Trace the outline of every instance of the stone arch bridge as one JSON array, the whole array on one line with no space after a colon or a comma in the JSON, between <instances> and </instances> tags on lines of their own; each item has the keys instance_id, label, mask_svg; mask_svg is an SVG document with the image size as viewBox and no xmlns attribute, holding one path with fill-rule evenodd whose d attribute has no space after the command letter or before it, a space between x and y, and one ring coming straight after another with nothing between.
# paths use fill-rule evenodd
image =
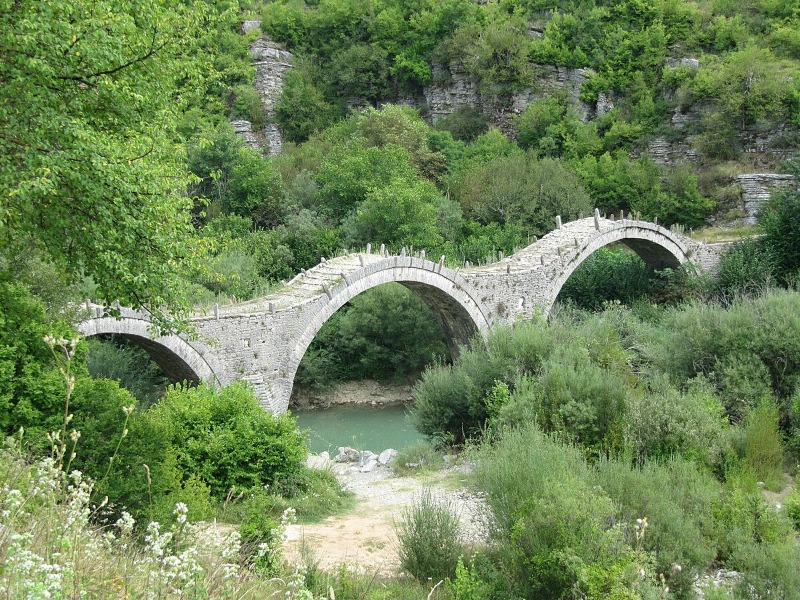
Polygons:
<instances>
[{"instance_id":1,"label":"stone arch bridge","mask_svg":"<svg viewBox=\"0 0 800 600\"><path fill-rule=\"evenodd\" d=\"M270 296L214 309L211 315L195 316L191 320L197 335L191 341L175 335L155 337L150 333L150 321L145 313L122 308L120 318L108 317L99 306L90 307L94 314L78 326L84 336L117 334L140 344L173 380L210 381L223 385L241 379L251 382L264 407L279 413L287 410L296 371L307 348L325 322L348 301L369 288L395 281L417 293L434 310L453 352L477 333L485 337L493 326L531 318L537 311L548 314L568 277L593 251L613 243L622 243L634 251L653 269L673 268L690 261L700 271L712 271L719 260L720 246L700 243L650 222L629 219L609 220L596 213L592 217L562 224L557 217L557 229L529 246L490 265L452 269L444 265L444 257L431 260L422 251L416 255L365 252L329 259L302 273Z\"/></svg>"}]
</instances>

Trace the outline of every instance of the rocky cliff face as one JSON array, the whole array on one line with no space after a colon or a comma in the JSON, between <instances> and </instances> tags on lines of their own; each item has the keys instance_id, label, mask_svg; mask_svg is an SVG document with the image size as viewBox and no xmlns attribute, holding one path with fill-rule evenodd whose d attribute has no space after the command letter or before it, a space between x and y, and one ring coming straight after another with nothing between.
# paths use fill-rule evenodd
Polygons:
<instances>
[{"instance_id":1,"label":"rocky cliff face","mask_svg":"<svg viewBox=\"0 0 800 600\"><path fill-rule=\"evenodd\" d=\"M502 128L506 123L508 116L522 113L529 103L565 91L567 96L567 100L582 120L588 119L593 107L579 99L580 88L586 79L585 69L575 69L550 65L538 65L529 87L512 95L504 100L482 97L477 81L467 72L459 62L454 61L446 68L440 65L433 66L433 84L424 88L423 93L431 122L435 122L454 113L461 107L469 107L481 110L484 115Z\"/></svg>"},{"instance_id":2,"label":"rocky cliff face","mask_svg":"<svg viewBox=\"0 0 800 600\"><path fill-rule=\"evenodd\" d=\"M231 122L236 134L241 136L249 147L266 153L271 156L279 154L282 148L283 138L275 119L275 105L282 91L285 73L292 68L293 55L275 43L264 39L258 39L249 46L256 72L254 79L254 85L264 106L268 122L263 130L255 131L250 120L236 120ZM260 27L260 20L247 20L242 25L242 33L247 33Z\"/></svg>"},{"instance_id":3,"label":"rocky cliff face","mask_svg":"<svg viewBox=\"0 0 800 600\"><path fill-rule=\"evenodd\" d=\"M263 134L268 155L276 155L281 152L283 140L279 127L275 121L275 105L283 88L284 76L287 71L292 68L293 55L289 52L281 49L278 45L268 40L260 39L250 45L250 49L256 70L254 84L264 104L269 122L264 129Z\"/></svg>"}]
</instances>

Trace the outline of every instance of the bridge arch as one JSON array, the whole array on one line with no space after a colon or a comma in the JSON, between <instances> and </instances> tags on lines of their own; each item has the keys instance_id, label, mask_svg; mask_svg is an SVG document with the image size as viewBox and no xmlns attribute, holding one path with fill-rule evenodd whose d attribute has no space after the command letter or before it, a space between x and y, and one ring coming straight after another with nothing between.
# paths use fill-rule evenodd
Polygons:
<instances>
[{"instance_id":1,"label":"bridge arch","mask_svg":"<svg viewBox=\"0 0 800 600\"><path fill-rule=\"evenodd\" d=\"M676 268L686 263L693 257L693 241L651 222L627 220L616 221L602 220L599 229L582 239L572 238L578 241L573 251L565 257L550 283L544 305L545 313L549 314L563 286L575 270L591 255L599 249L613 243L622 243L636 253L651 270L670 268ZM566 228L552 232L557 236L563 233L570 235Z\"/></svg>"},{"instance_id":2,"label":"bridge arch","mask_svg":"<svg viewBox=\"0 0 800 600\"><path fill-rule=\"evenodd\" d=\"M217 383L217 375L203 355L199 352L187 341L176 335L153 337L150 329L152 324L149 320L138 318L117 318L106 316L84 320L77 328L83 337L115 335L131 341L145 350L171 380L178 382L186 380L197 384L203 381Z\"/></svg>"},{"instance_id":3,"label":"bridge arch","mask_svg":"<svg viewBox=\"0 0 800 600\"><path fill-rule=\"evenodd\" d=\"M459 346L465 344L478 332L485 339L491 326L484 308L477 300L469 284L454 271L442 265L423 259L400 257L383 259L349 275L347 279L333 289L329 299L310 319L291 350L286 369L286 380L289 388L284 400L287 405L277 408L281 412L286 410L298 367L309 346L324 324L343 306L358 295L369 289L392 282L401 284L417 294L432 309L444 331L451 353L455 357Z\"/></svg>"}]
</instances>

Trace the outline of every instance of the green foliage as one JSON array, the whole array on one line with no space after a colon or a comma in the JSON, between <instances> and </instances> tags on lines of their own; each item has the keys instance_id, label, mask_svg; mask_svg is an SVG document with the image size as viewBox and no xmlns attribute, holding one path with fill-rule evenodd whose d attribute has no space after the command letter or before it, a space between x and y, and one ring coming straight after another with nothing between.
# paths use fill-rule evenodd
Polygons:
<instances>
[{"instance_id":1,"label":"green foliage","mask_svg":"<svg viewBox=\"0 0 800 600\"><path fill-rule=\"evenodd\" d=\"M473 141L480 135L486 132L487 128L487 121L478 108L467 106L459 106L453 113L438 120L435 125L437 129L443 130L449 132L454 139L464 142L469 143Z\"/></svg>"},{"instance_id":2,"label":"green foliage","mask_svg":"<svg viewBox=\"0 0 800 600\"><path fill-rule=\"evenodd\" d=\"M775 266L776 274L781 282L785 283L793 280L800 271L800 250L796 241L800 235L800 193L787 191L783 191L775 195L760 220L760 224L765 234L764 242L769 256Z\"/></svg>"},{"instance_id":3,"label":"green foliage","mask_svg":"<svg viewBox=\"0 0 800 600\"><path fill-rule=\"evenodd\" d=\"M481 580L479 573L477 573L474 567L469 567L465 565L462 557L459 557L455 572L455 576L451 584L453 595L456 600L480 600L487 597L490 593L489 585Z\"/></svg>"},{"instance_id":4,"label":"green foliage","mask_svg":"<svg viewBox=\"0 0 800 600\"><path fill-rule=\"evenodd\" d=\"M415 387L412 417L417 428L427 435L459 443L480 433L488 417L495 416L499 424L516 422L519 414L534 416L546 431L560 431L565 436L597 448L618 445L620 420L624 414L626 391L619 374L602 368L594 361L601 356L593 356L591 336L572 335L560 327L546 328L536 323L520 323L512 330L499 330L491 333L487 347L477 346L462 350L452 366L428 369ZM506 384L512 393L504 402L492 404L491 399ZM535 381L525 376L536 376Z\"/></svg>"},{"instance_id":5,"label":"green foliage","mask_svg":"<svg viewBox=\"0 0 800 600\"><path fill-rule=\"evenodd\" d=\"M800 325L796 316L800 299L795 293L777 291L756 299L740 298L727 309L717 305L693 303L666 312L661 322L661 334L652 337L642 348L643 353L653 365L680 381L687 381L699 374L710 374L727 355L743 354L751 362L756 356L767 368L772 389L778 398L786 398L791 395L798 377L798 362L794 359L796 331Z\"/></svg>"},{"instance_id":6,"label":"green foliage","mask_svg":"<svg viewBox=\"0 0 800 600\"><path fill-rule=\"evenodd\" d=\"M274 498L260 490L247 500L246 508L242 516L239 531L246 548L250 549L255 558L255 566L261 571L268 574L273 574L279 565L280 557L280 552L258 552L258 545L265 544L268 549L279 548L281 541L279 535L280 531L280 523L273 515Z\"/></svg>"},{"instance_id":7,"label":"green foliage","mask_svg":"<svg viewBox=\"0 0 800 600\"><path fill-rule=\"evenodd\" d=\"M783 445L781 439L781 434L778 427L779 411L774 401L767 397L747 415L745 430L745 462L759 479L769 488L777 491L783 488L784 482L784 476Z\"/></svg>"},{"instance_id":8,"label":"green foliage","mask_svg":"<svg viewBox=\"0 0 800 600\"><path fill-rule=\"evenodd\" d=\"M635 211L639 211L645 219L652 220L657 218L659 222L667 226L677 223L690 227L700 227L715 207L712 200L701 195L698 189L698 177L685 167L675 167L664 172L660 193L656 196L646 196L633 202L631 206Z\"/></svg>"},{"instance_id":9,"label":"green foliage","mask_svg":"<svg viewBox=\"0 0 800 600\"><path fill-rule=\"evenodd\" d=\"M40 449L46 444L46 434L61 429L64 411L65 384L48 346L43 341L44 335L51 334L69 339L76 337L73 329L62 322L51 323L41 303L24 287L15 283L0 280L0 427L5 435L16 434L20 427L24 427L26 434L24 439ZM78 377L86 374L84 348L80 346L73 373Z\"/></svg>"},{"instance_id":10,"label":"green foliage","mask_svg":"<svg viewBox=\"0 0 800 600\"><path fill-rule=\"evenodd\" d=\"M430 490L425 490L417 500L404 510L399 522L395 526L397 536L400 546L398 552L402 567L419 581L436 580L454 577L459 559L463 552L460 540L460 522L449 501L435 497Z\"/></svg>"},{"instance_id":11,"label":"green foliage","mask_svg":"<svg viewBox=\"0 0 800 600\"><path fill-rule=\"evenodd\" d=\"M329 73L330 83L341 97L352 97L361 98L374 103L386 96L389 90L389 63L387 51L379 45L373 44L356 44L336 54L332 59Z\"/></svg>"},{"instance_id":12,"label":"green foliage","mask_svg":"<svg viewBox=\"0 0 800 600\"><path fill-rule=\"evenodd\" d=\"M567 170L561 162L551 159L538 160L528 156L517 155L504 158L498 158L462 171L453 178L451 185L451 194L461 205L466 217L475 219L482 223L519 224L528 235L543 235L553 229L556 215L561 215L563 220L572 220L582 214L588 215L592 209L591 199L578 178Z\"/></svg>"},{"instance_id":13,"label":"green foliage","mask_svg":"<svg viewBox=\"0 0 800 600\"><path fill-rule=\"evenodd\" d=\"M773 257L761 240L747 239L734 244L721 258L717 275L717 283L721 291L727 295L760 292L766 289L774 277L775 267Z\"/></svg>"},{"instance_id":14,"label":"green foliage","mask_svg":"<svg viewBox=\"0 0 800 600\"><path fill-rule=\"evenodd\" d=\"M279 174L270 163L249 148L244 147L242 140L235 135L231 126L225 122L208 133L209 138L206 143L198 143L190 149L189 168L199 179L192 192L210 202L209 213L216 217L220 212L252 218L257 226L276 225L280 216L280 201L283 191Z\"/></svg>"},{"instance_id":15,"label":"green foliage","mask_svg":"<svg viewBox=\"0 0 800 600\"><path fill-rule=\"evenodd\" d=\"M785 512L794 525L795 531L800 531L800 490L794 489L786 499L784 505Z\"/></svg>"},{"instance_id":16,"label":"green foliage","mask_svg":"<svg viewBox=\"0 0 800 600\"><path fill-rule=\"evenodd\" d=\"M629 399L628 414L625 420L625 437L627 446L632 450L639 464L646 459L666 459L672 456L682 456L710 466L718 465L726 449L725 429L727 425L721 403L714 395L712 390L705 386L697 385L682 393L675 389L663 378L654 380L640 396Z\"/></svg>"},{"instance_id":17,"label":"green foliage","mask_svg":"<svg viewBox=\"0 0 800 600\"><path fill-rule=\"evenodd\" d=\"M476 478L487 499L497 523L495 534L500 554L498 565L504 597L538 597L567 598L577 589L589 597L638 597L630 593L641 586L647 587L654 579L649 556L632 546L631 532L624 526L614 526L616 509L612 499L601 489L593 486L591 471L577 448L562 444L529 425L505 434L496 445L482 447L476 466ZM646 569L645 579L637 575L641 568Z\"/></svg>"},{"instance_id":18,"label":"green foliage","mask_svg":"<svg viewBox=\"0 0 800 600\"><path fill-rule=\"evenodd\" d=\"M443 204L444 200L434 185L424 180L408 181L394 179L384 187L374 189L369 191L352 216L343 226L346 241L350 244L363 247L368 243L385 243L389 248L394 249L404 246L412 246L434 252L442 246L444 239L437 229L437 207Z\"/></svg>"},{"instance_id":19,"label":"green foliage","mask_svg":"<svg viewBox=\"0 0 800 600\"><path fill-rule=\"evenodd\" d=\"M209 486L214 497L221 501L231 488L244 489L259 488L292 476L302 468L306 452L303 437L296 429L294 420L287 415L273 416L258 404L252 391L243 384L234 384L217 391L208 386L172 388L152 410L152 418L168 431L168 443L182 450L177 459L179 468L187 473L195 474Z\"/></svg>"},{"instance_id":20,"label":"green foliage","mask_svg":"<svg viewBox=\"0 0 800 600\"><path fill-rule=\"evenodd\" d=\"M285 74L284 86L275 106L275 113L282 132L288 141L299 143L305 141L313 134L323 130L334 122L339 113L337 107L326 100L323 93L301 69L293 69ZM275 3L269 6L279 6Z\"/></svg>"},{"instance_id":21,"label":"green foliage","mask_svg":"<svg viewBox=\"0 0 800 600\"><path fill-rule=\"evenodd\" d=\"M714 99L718 107L731 122L743 126L749 125L766 116L782 112L790 89L785 65L776 59L769 50L751 44L739 50L732 52L719 61L710 56L708 63L703 66L694 81L695 94L699 97Z\"/></svg>"},{"instance_id":22,"label":"green foliage","mask_svg":"<svg viewBox=\"0 0 800 600\"><path fill-rule=\"evenodd\" d=\"M203 28L215 19L207 4L199 2L192 6L150 0L134 5L116 0L104 0L92 4L63 0L45 4L30 0L4 3L0 15L0 50L5 58L0 67L0 131L0 216L3 253L11 256L34 246L43 249L46 258L74 277L85 274L96 280L99 300L149 308L163 325L169 315L182 316L187 304L183 274L190 273L198 255L192 243L191 200L183 193L188 180L180 145L174 142L178 111L195 88L203 89L203 75L197 49Z\"/></svg>"},{"instance_id":23,"label":"green foliage","mask_svg":"<svg viewBox=\"0 0 800 600\"><path fill-rule=\"evenodd\" d=\"M455 32L451 43L457 50L466 70L478 78L484 91L496 95L505 90L523 88L528 82L532 72L528 57L529 41L525 31L526 22L521 19L510 17L498 12L485 24L470 24L460 28Z\"/></svg>"},{"instance_id":24,"label":"green foliage","mask_svg":"<svg viewBox=\"0 0 800 600\"><path fill-rule=\"evenodd\" d=\"M332 381L362 378L383 379L408 376L417 373L428 364L449 354L441 327L431 309L414 293L399 284L387 284L367 291L355 298L338 312L325 324L309 347L300 365L296 378L298 384L322 387L329 385Z\"/></svg>"},{"instance_id":25,"label":"green foliage","mask_svg":"<svg viewBox=\"0 0 800 600\"><path fill-rule=\"evenodd\" d=\"M121 387L127 389L136 400L140 407L145 408L152 404L162 396L168 381L164 373L143 349L123 339L106 340L91 338L87 340L89 349L87 360L88 372L92 378L117 381Z\"/></svg>"},{"instance_id":26,"label":"green foliage","mask_svg":"<svg viewBox=\"0 0 800 600\"><path fill-rule=\"evenodd\" d=\"M390 186L393 180L410 181L415 180L416 174L410 164L410 154L405 148L392 144L381 147L374 147L365 148L360 145L352 144L348 146L335 146L325 158L316 177L317 181L320 185L320 207L336 219L342 219L360 203L364 201L371 190Z\"/></svg>"},{"instance_id":27,"label":"green foliage","mask_svg":"<svg viewBox=\"0 0 800 600\"><path fill-rule=\"evenodd\" d=\"M635 204L656 204L660 187L658 166L646 159L632 161L624 150L613 153L607 152L597 157L591 155L572 163L573 167L586 186L590 196L601 210L615 212L621 210L630 211Z\"/></svg>"},{"instance_id":28,"label":"green foliage","mask_svg":"<svg viewBox=\"0 0 800 600\"><path fill-rule=\"evenodd\" d=\"M624 248L615 247L611 248L606 247L598 250L588 257L572 274L561 289L558 297L560 301L573 303L582 309L591 310L598 310L608 301L617 301L627 304L646 296L652 284L650 280L650 272L647 266L638 255Z\"/></svg>"},{"instance_id":29,"label":"green foliage","mask_svg":"<svg viewBox=\"0 0 800 600\"><path fill-rule=\"evenodd\" d=\"M668 578L668 585L680 597L689 597L694 578L704 572L716 555L716 547L712 536L714 524L709 509L718 500L720 493L719 484L706 472L681 458L674 458L663 463L646 461L640 468L633 467L623 461L610 459L599 462L594 472L594 480L614 501L618 507L616 518L629 523L647 517L647 527L640 534L642 548L654 554L656 572L664 573ZM675 564L682 566L680 572L673 569Z\"/></svg>"}]
</instances>

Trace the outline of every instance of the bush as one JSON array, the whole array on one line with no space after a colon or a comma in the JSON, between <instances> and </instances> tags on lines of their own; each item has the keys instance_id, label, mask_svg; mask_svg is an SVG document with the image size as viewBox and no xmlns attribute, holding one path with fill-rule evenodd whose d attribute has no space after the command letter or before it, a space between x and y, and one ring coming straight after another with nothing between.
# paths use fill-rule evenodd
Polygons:
<instances>
[{"instance_id":1,"label":"bush","mask_svg":"<svg viewBox=\"0 0 800 600\"><path fill-rule=\"evenodd\" d=\"M623 590L647 586L655 580L649 557L632 546L633 528L621 522L611 496L596 486L591 470L586 463L579 448L563 444L532 426L506 431L496 445L481 447L476 464L475 476L486 497L496 523L494 534L498 554L496 560L505 588L499 595L503 597L533 597L568 598L577 590L581 598L628 597ZM640 568L647 570L645 579L639 575Z\"/></svg>"},{"instance_id":2,"label":"bush","mask_svg":"<svg viewBox=\"0 0 800 600\"><path fill-rule=\"evenodd\" d=\"M760 223L765 235L764 243L775 266L776 275L783 284L795 279L800 271L800 248L796 242L800 237L800 192L779 191L771 200L761 218Z\"/></svg>"},{"instance_id":3,"label":"bush","mask_svg":"<svg viewBox=\"0 0 800 600\"><path fill-rule=\"evenodd\" d=\"M401 519L395 526L396 532L400 546L399 553L402 567L419 581L436 580L454 577L459 558L464 553L460 540L460 522L448 500L435 498L430 490L425 490L417 500L403 511Z\"/></svg>"},{"instance_id":4,"label":"bush","mask_svg":"<svg viewBox=\"0 0 800 600\"><path fill-rule=\"evenodd\" d=\"M770 398L766 398L747 416L745 430L745 462L768 489L778 491L784 487L784 472L783 449L780 432L778 426L779 411L774 401Z\"/></svg>"},{"instance_id":5,"label":"bush","mask_svg":"<svg viewBox=\"0 0 800 600\"><path fill-rule=\"evenodd\" d=\"M696 385L683 393L673 388L664 377L654 379L642 393L629 396L625 426L625 439L640 464L646 459L666 459L675 455L680 455L707 465L717 465L724 453L724 432L727 424L724 418L722 406L708 386Z\"/></svg>"},{"instance_id":6,"label":"bush","mask_svg":"<svg viewBox=\"0 0 800 600\"><path fill-rule=\"evenodd\" d=\"M600 248L583 261L564 284L558 296L558 300L572 302L580 308L588 310L598 310L608 301L617 301L627 304L646 296L652 284L650 280L650 270L641 258L635 253L624 248Z\"/></svg>"},{"instance_id":7,"label":"bush","mask_svg":"<svg viewBox=\"0 0 800 600\"><path fill-rule=\"evenodd\" d=\"M773 258L762 241L753 239L748 239L736 243L723 255L720 261L717 277L717 284L721 292L726 295L731 295L764 292L774 277L774 263Z\"/></svg>"},{"instance_id":8,"label":"bush","mask_svg":"<svg viewBox=\"0 0 800 600\"><path fill-rule=\"evenodd\" d=\"M60 430L63 422L65 395L65 383L54 358L43 339L48 334L69 339L77 337L73 329L63 322L51 323L42 304L24 286L0 280L0 430L6 435L16 434L20 427L24 427L26 434L23 440L42 452L50 449L45 437L50 432ZM79 344L72 362L72 374L79 378L86 373L84 344Z\"/></svg>"},{"instance_id":9,"label":"bush","mask_svg":"<svg viewBox=\"0 0 800 600\"><path fill-rule=\"evenodd\" d=\"M786 499L784 505L786 514L791 520L796 531L800 533L800 489L794 489Z\"/></svg>"},{"instance_id":10,"label":"bush","mask_svg":"<svg viewBox=\"0 0 800 600\"><path fill-rule=\"evenodd\" d=\"M89 350L87 364L90 375L96 379L103 378L118 381L120 386L131 392L141 408L146 408L162 396L169 381L163 372L144 350L122 338L106 340L91 337L87 342Z\"/></svg>"},{"instance_id":11,"label":"bush","mask_svg":"<svg viewBox=\"0 0 800 600\"><path fill-rule=\"evenodd\" d=\"M469 143L473 141L480 135L487 131L487 121L479 109L469 106L459 106L452 114L448 115L436 122L436 128L450 133L454 139Z\"/></svg>"},{"instance_id":12,"label":"bush","mask_svg":"<svg viewBox=\"0 0 800 600\"><path fill-rule=\"evenodd\" d=\"M286 414L275 416L260 406L251 389L240 382L223 388L218 391L208 385L190 388L178 386L171 388L152 412L152 417L168 431L170 444L179 449L178 466L184 473L196 475L210 487L213 496L219 500L224 499L231 488L244 489L260 488L294 476L303 468L307 449L302 434L296 429L295 420Z\"/></svg>"},{"instance_id":13,"label":"bush","mask_svg":"<svg viewBox=\"0 0 800 600\"><path fill-rule=\"evenodd\" d=\"M678 592L679 597L687 597L695 577L705 572L716 556L716 548L712 537L714 523L708 510L720 496L719 486L712 476L692 463L680 458L674 458L663 462L647 461L640 468L632 467L623 461L611 459L599 461L594 472L595 482L619 507L616 517L624 522L633 522L638 518L647 517L649 525L643 539L643 547L654 554L655 568L669 577L669 587ZM673 564L681 565L681 572L675 572Z\"/></svg>"}]
</instances>

